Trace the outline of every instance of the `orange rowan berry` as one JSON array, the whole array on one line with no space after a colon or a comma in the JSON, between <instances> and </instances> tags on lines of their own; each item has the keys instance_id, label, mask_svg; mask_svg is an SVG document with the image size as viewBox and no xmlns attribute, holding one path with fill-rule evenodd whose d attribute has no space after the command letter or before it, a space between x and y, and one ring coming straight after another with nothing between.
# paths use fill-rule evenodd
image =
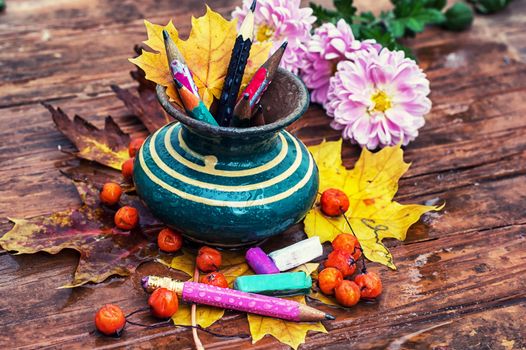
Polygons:
<instances>
[{"instance_id":1,"label":"orange rowan berry","mask_svg":"<svg viewBox=\"0 0 526 350\"><path fill-rule=\"evenodd\" d=\"M122 164L121 172L123 176L126 180L132 180L133 176L134 160L136 158L131 158L127 160Z\"/></svg>"},{"instance_id":2,"label":"orange rowan berry","mask_svg":"<svg viewBox=\"0 0 526 350\"><path fill-rule=\"evenodd\" d=\"M358 260L361 255L361 248L359 243L357 239L354 235L346 233L342 233L338 235L332 242L332 246L334 250L342 250L347 252L351 254L355 260Z\"/></svg>"},{"instance_id":3,"label":"orange rowan berry","mask_svg":"<svg viewBox=\"0 0 526 350\"><path fill-rule=\"evenodd\" d=\"M327 259L324 264L325 267L333 267L339 270L342 274L344 278L353 274L356 268L356 264L355 260L351 254L345 251L341 250L335 250L329 254Z\"/></svg>"},{"instance_id":4,"label":"orange rowan berry","mask_svg":"<svg viewBox=\"0 0 526 350\"><path fill-rule=\"evenodd\" d=\"M321 196L320 202L321 210L325 215L333 217L341 215L347 211L349 207L349 200L347 196L343 191L336 189L331 188L324 191Z\"/></svg>"},{"instance_id":5,"label":"orange rowan berry","mask_svg":"<svg viewBox=\"0 0 526 350\"><path fill-rule=\"evenodd\" d=\"M98 310L95 316L95 325L98 331L106 335L115 335L119 336L124 328L126 320L123 312L120 307L111 304L107 304Z\"/></svg>"},{"instance_id":6,"label":"orange rowan berry","mask_svg":"<svg viewBox=\"0 0 526 350\"><path fill-rule=\"evenodd\" d=\"M225 277L221 272L212 272L208 274L207 275L201 276L200 281L202 283L215 286L222 288L228 288L228 282Z\"/></svg>"},{"instance_id":7,"label":"orange rowan berry","mask_svg":"<svg viewBox=\"0 0 526 350\"><path fill-rule=\"evenodd\" d=\"M120 229L125 230L130 230L137 226L139 219L139 215L137 209L129 206L122 206L116 213L114 217L114 221L116 226Z\"/></svg>"},{"instance_id":8,"label":"orange rowan berry","mask_svg":"<svg viewBox=\"0 0 526 350\"><path fill-rule=\"evenodd\" d=\"M145 138L135 138L130 141L128 151L130 157L135 157L135 156L145 140Z\"/></svg>"},{"instance_id":9,"label":"orange rowan berry","mask_svg":"<svg viewBox=\"0 0 526 350\"><path fill-rule=\"evenodd\" d=\"M374 272L370 271L363 274L357 275L354 280L356 284L360 287L361 293L361 297L367 299L372 299L378 297L382 292L382 283L379 275Z\"/></svg>"},{"instance_id":10,"label":"orange rowan berry","mask_svg":"<svg viewBox=\"0 0 526 350\"><path fill-rule=\"evenodd\" d=\"M221 264L222 260L221 254L218 250L205 246L198 250L198 255L196 259L196 263L199 269L204 272L210 272L217 271Z\"/></svg>"},{"instance_id":11,"label":"orange rowan berry","mask_svg":"<svg viewBox=\"0 0 526 350\"><path fill-rule=\"evenodd\" d=\"M322 292L327 295L331 295L334 294L334 290L343 280L343 276L341 272L337 268L331 267L327 267L320 272L318 276L318 284Z\"/></svg>"},{"instance_id":12,"label":"orange rowan berry","mask_svg":"<svg viewBox=\"0 0 526 350\"><path fill-rule=\"evenodd\" d=\"M181 247L183 243L183 238L181 234L173 231L169 228L165 228L159 232L157 239L158 245L161 250L167 252L172 253L178 251Z\"/></svg>"},{"instance_id":13,"label":"orange rowan berry","mask_svg":"<svg viewBox=\"0 0 526 350\"><path fill-rule=\"evenodd\" d=\"M175 292L165 288L158 288L149 296L148 302L152 315L158 318L164 319L172 317L178 310L178 300L177 295Z\"/></svg>"},{"instance_id":14,"label":"orange rowan berry","mask_svg":"<svg viewBox=\"0 0 526 350\"><path fill-rule=\"evenodd\" d=\"M335 288L335 295L337 300L340 304L344 306L349 307L356 305L360 299L360 288L354 281L344 280L339 286Z\"/></svg>"},{"instance_id":15,"label":"orange rowan berry","mask_svg":"<svg viewBox=\"0 0 526 350\"><path fill-rule=\"evenodd\" d=\"M100 193L100 199L102 203L108 205L108 206L112 206L118 203L120 199L120 197L122 193L122 189L120 185L116 183L110 182L104 184L102 189Z\"/></svg>"}]
</instances>

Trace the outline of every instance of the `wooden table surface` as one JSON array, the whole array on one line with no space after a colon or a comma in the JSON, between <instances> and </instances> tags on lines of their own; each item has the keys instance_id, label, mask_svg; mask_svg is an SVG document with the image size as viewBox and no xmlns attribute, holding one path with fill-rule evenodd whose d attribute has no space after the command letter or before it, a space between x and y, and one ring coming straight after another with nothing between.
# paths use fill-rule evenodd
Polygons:
<instances>
[{"instance_id":1,"label":"wooden table surface","mask_svg":"<svg viewBox=\"0 0 526 350\"><path fill-rule=\"evenodd\" d=\"M431 82L433 108L418 139L407 147L404 157L413 164L401 181L396 200L406 203L423 203L428 200L447 201L444 211L426 216L410 229L407 242L389 242L399 271L377 267L386 288L378 304L361 304L348 311L336 310L337 321L326 323L329 334L311 333L302 349L380 348L397 349L526 349L526 64L526 0L514 0L506 11L490 16L477 16L472 30L458 34L431 28L410 42ZM70 142L56 130L41 100L63 108L69 115L80 114L101 127L104 116L111 114L126 131L138 136L146 131L115 96L108 85L133 86L129 73L133 45L146 39L142 18L161 24L172 18L185 35L189 30L189 14L200 15L204 12L203 2L193 0L7 0L7 10L0 18L0 235L12 227L6 217L32 217L80 205L73 184L59 173L58 167L72 157L57 150L58 145L73 151ZM158 268L154 263L143 264L131 278L114 278L103 284L70 289L55 289L71 280L79 254L68 250L56 255L40 254L14 256L0 250L0 348L78 348L153 347L192 348L191 332L173 327L150 330L129 326L121 339L92 336L94 311L104 303L116 303L130 311L145 305L145 296L138 286L138 277ZM319 107L313 106L304 117L299 136L308 144L318 144L323 138L336 139L339 134L328 127L329 120ZM210 329L226 333L249 332L245 315L230 313ZM249 348L250 340L236 338L224 339L201 334L207 349ZM209 1L210 6L228 16L238 0ZM253 348L277 349L286 347L268 335ZM360 150L348 144L344 147L345 165L352 166ZM361 0L361 8L374 6L377 10L388 5L385 0L372 4Z\"/></svg>"}]
</instances>

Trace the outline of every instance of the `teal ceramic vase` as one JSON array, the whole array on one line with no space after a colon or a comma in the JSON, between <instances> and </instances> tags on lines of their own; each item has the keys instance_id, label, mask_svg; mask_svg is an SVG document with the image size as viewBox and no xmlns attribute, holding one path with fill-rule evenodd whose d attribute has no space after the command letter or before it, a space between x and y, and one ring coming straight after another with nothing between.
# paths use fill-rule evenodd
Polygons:
<instances>
[{"instance_id":1,"label":"teal ceramic vase","mask_svg":"<svg viewBox=\"0 0 526 350\"><path fill-rule=\"evenodd\" d=\"M267 124L259 127L235 128L213 126L191 118L182 113L169 102L163 87L157 86L158 98L164 109L177 120L153 133L145 142L136 156L134 167L134 183L139 196L157 218L192 240L218 246L238 246L251 244L280 233L301 220L312 206L317 194L319 178L317 166L304 144L284 129L304 114L309 102L308 93L304 85L295 75L280 69L262 100Z\"/></svg>"}]
</instances>

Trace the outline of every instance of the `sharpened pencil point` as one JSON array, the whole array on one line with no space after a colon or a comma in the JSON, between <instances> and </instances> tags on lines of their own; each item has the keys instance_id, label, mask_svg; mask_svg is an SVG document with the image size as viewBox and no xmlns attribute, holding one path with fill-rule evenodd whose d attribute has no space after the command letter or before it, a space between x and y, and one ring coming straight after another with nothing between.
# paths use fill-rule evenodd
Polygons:
<instances>
[{"instance_id":1,"label":"sharpened pencil point","mask_svg":"<svg viewBox=\"0 0 526 350\"><path fill-rule=\"evenodd\" d=\"M248 100L250 96L250 94L248 93L244 93L243 95L243 99L246 100Z\"/></svg>"},{"instance_id":2,"label":"sharpened pencil point","mask_svg":"<svg viewBox=\"0 0 526 350\"><path fill-rule=\"evenodd\" d=\"M163 37L165 41L169 39L170 36L168 32L166 31L168 30L163 29L162 34L163 32Z\"/></svg>"},{"instance_id":3,"label":"sharpened pencil point","mask_svg":"<svg viewBox=\"0 0 526 350\"><path fill-rule=\"evenodd\" d=\"M255 11L257 0L254 0L252 4L251 5L250 9L253 13Z\"/></svg>"},{"instance_id":4,"label":"sharpened pencil point","mask_svg":"<svg viewBox=\"0 0 526 350\"><path fill-rule=\"evenodd\" d=\"M333 315L329 314L325 314L325 319L330 320L334 320L336 319Z\"/></svg>"},{"instance_id":5,"label":"sharpened pencil point","mask_svg":"<svg viewBox=\"0 0 526 350\"><path fill-rule=\"evenodd\" d=\"M177 88L179 89L183 87L183 84L177 79L175 78L173 79L175 83Z\"/></svg>"},{"instance_id":6,"label":"sharpened pencil point","mask_svg":"<svg viewBox=\"0 0 526 350\"><path fill-rule=\"evenodd\" d=\"M285 49L287 47L288 43L288 41L284 41L280 47L281 48Z\"/></svg>"}]
</instances>

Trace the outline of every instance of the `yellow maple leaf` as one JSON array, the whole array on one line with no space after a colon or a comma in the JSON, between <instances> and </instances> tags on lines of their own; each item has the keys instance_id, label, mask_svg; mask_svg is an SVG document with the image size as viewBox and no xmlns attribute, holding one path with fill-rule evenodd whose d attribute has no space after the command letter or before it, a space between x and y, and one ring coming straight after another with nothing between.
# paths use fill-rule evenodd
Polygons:
<instances>
[{"instance_id":1,"label":"yellow maple leaf","mask_svg":"<svg viewBox=\"0 0 526 350\"><path fill-rule=\"evenodd\" d=\"M310 275L314 278L317 278L317 270L320 264L318 263L306 263L297 267L290 271L291 272L299 272L303 271L304 272L308 275Z\"/></svg>"},{"instance_id":2,"label":"yellow maple leaf","mask_svg":"<svg viewBox=\"0 0 526 350\"><path fill-rule=\"evenodd\" d=\"M192 73L201 98L208 109L214 100L219 98L227 71L231 54L237 34L237 19L229 21L208 7L205 16L197 18L192 18L192 27L188 40L182 40L179 36L178 32L171 21L165 26L155 25L145 20L145 25L147 29L148 39L144 43L150 47L155 53L145 51L138 57L129 60L145 71L147 79L168 88L167 93L172 100L181 105L169 69L162 34L163 28L168 31L184 57L188 66ZM243 78L243 84L247 84L255 71L268 57L272 43L268 42L253 43Z\"/></svg>"},{"instance_id":3,"label":"yellow maple leaf","mask_svg":"<svg viewBox=\"0 0 526 350\"><path fill-rule=\"evenodd\" d=\"M253 345L267 334L271 335L281 342L288 345L296 350L300 344L304 343L308 331L313 331L327 333L327 331L321 322L297 322L287 321L275 318L256 315L252 314L248 314L247 317ZM292 300L305 304L305 296L294 296L296 297L286 298Z\"/></svg>"},{"instance_id":4,"label":"yellow maple leaf","mask_svg":"<svg viewBox=\"0 0 526 350\"><path fill-rule=\"evenodd\" d=\"M334 296L328 296L324 294L319 291L311 291L311 292L308 296L309 298L314 299L324 304L331 306L343 308L343 306L337 302Z\"/></svg>"},{"instance_id":5,"label":"yellow maple leaf","mask_svg":"<svg viewBox=\"0 0 526 350\"><path fill-rule=\"evenodd\" d=\"M395 238L399 240L405 240L408 228L419 219L421 215L429 211L441 210L444 206L404 205L391 201L398 190L398 181L411 165L403 161L403 152L399 146L387 147L376 153L371 152L364 148L359 159L352 170L347 170L343 165L341 159L341 152L342 141L325 142L309 148L319 168L320 174L320 193L329 188L342 189L348 196L351 203L346 215L363 249L363 253L369 260L383 264L396 270L392 255L382 243L383 238ZM305 231L309 237L318 236L322 242L331 241L341 232L352 233L343 216L331 218L324 215L317 206L310 210L305 219Z\"/></svg>"},{"instance_id":6,"label":"yellow maple leaf","mask_svg":"<svg viewBox=\"0 0 526 350\"><path fill-rule=\"evenodd\" d=\"M243 252L232 252L224 251L222 254L222 262L220 270L225 276L231 288L235 279L239 276L252 273L249 267L246 263ZM225 309L202 305L198 305L196 311L196 323L205 328L208 327L223 317ZM174 269L184 272L192 277L194 271L196 255L187 251L183 251L183 254L173 258L170 262L160 261L164 264ZM172 317L174 324L179 325L191 325L191 305L186 303L180 303L179 311Z\"/></svg>"}]
</instances>

